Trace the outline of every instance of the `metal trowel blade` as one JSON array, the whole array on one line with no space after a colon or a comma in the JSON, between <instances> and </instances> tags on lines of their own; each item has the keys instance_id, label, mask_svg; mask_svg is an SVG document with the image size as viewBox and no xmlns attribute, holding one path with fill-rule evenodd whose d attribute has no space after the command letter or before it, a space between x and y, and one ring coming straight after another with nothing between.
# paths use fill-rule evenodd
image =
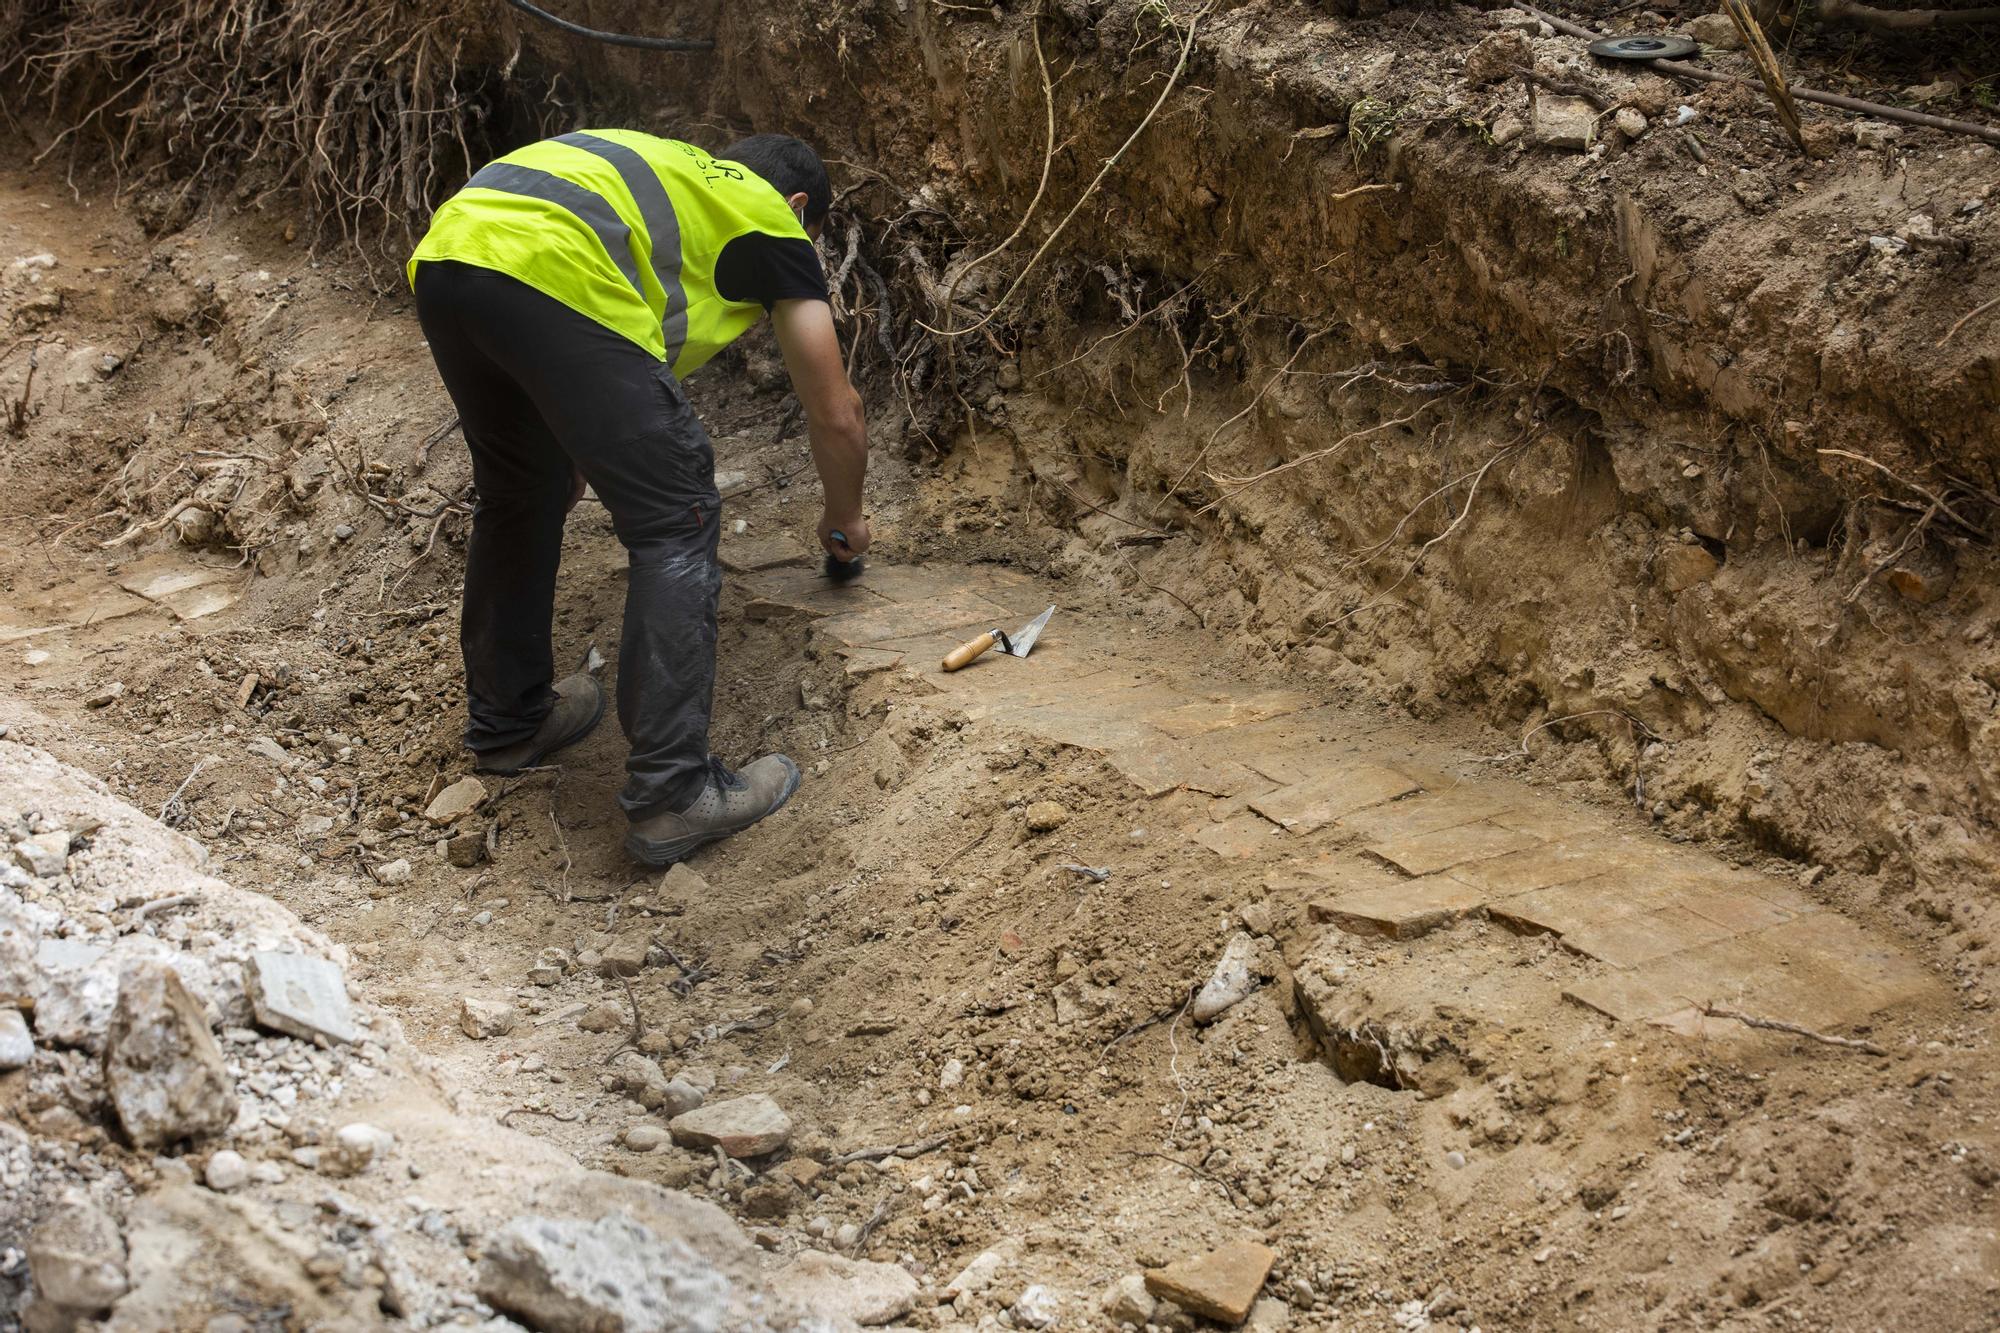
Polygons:
<instances>
[{"instance_id":1,"label":"metal trowel blade","mask_svg":"<svg viewBox=\"0 0 2000 1333\"><path fill-rule=\"evenodd\" d=\"M1055 611L1056 607L1053 604L1009 639L1006 647L1000 650L1022 658L1027 657Z\"/></svg>"}]
</instances>

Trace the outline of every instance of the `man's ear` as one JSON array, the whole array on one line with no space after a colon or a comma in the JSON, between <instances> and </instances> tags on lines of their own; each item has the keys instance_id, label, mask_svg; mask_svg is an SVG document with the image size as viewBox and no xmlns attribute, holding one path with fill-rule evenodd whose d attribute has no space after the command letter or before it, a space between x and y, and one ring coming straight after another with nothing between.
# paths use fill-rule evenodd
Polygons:
<instances>
[{"instance_id":1,"label":"man's ear","mask_svg":"<svg viewBox=\"0 0 2000 1333\"><path fill-rule=\"evenodd\" d=\"M804 210L808 200L806 192L796 192L787 197L786 201L788 205L799 217L802 225L804 225Z\"/></svg>"}]
</instances>

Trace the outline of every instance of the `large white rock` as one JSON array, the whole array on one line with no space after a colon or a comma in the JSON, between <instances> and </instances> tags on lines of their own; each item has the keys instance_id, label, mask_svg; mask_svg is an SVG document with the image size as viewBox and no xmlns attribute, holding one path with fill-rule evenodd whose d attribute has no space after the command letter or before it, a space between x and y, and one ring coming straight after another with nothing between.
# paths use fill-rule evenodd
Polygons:
<instances>
[{"instance_id":1,"label":"large white rock","mask_svg":"<svg viewBox=\"0 0 2000 1333\"><path fill-rule=\"evenodd\" d=\"M66 865L71 839L68 830L53 830L23 838L13 849L14 861L31 874L44 878L54 878L62 873Z\"/></svg>"},{"instance_id":2,"label":"large white rock","mask_svg":"<svg viewBox=\"0 0 2000 1333\"><path fill-rule=\"evenodd\" d=\"M594 1222L524 1216L507 1225L487 1243L477 1278L477 1293L487 1303L542 1333L720 1333L728 1320L731 1291L728 1280L682 1241L662 1238L624 1213L614 1211Z\"/></svg>"},{"instance_id":3,"label":"large white rock","mask_svg":"<svg viewBox=\"0 0 2000 1333\"><path fill-rule=\"evenodd\" d=\"M788 1115L771 1098L761 1093L709 1103L673 1118L668 1127L676 1143L684 1147L703 1149L719 1145L729 1157L746 1158L763 1156L783 1148L789 1139L793 1125Z\"/></svg>"},{"instance_id":4,"label":"large white rock","mask_svg":"<svg viewBox=\"0 0 2000 1333\"><path fill-rule=\"evenodd\" d=\"M518 1022L518 1013L514 1006L504 1001L484 999L476 996L468 995L462 997L459 1024L462 1031L473 1040L484 1040L511 1033Z\"/></svg>"},{"instance_id":5,"label":"large white rock","mask_svg":"<svg viewBox=\"0 0 2000 1333\"><path fill-rule=\"evenodd\" d=\"M1538 92L1531 108L1535 141L1545 146L1576 151L1586 151L1595 140L1597 112L1590 102L1576 97Z\"/></svg>"},{"instance_id":6,"label":"large white rock","mask_svg":"<svg viewBox=\"0 0 2000 1333\"><path fill-rule=\"evenodd\" d=\"M9 1007L0 1007L0 1071L22 1068L32 1062L34 1051L33 1039L21 1010Z\"/></svg>"},{"instance_id":7,"label":"large white rock","mask_svg":"<svg viewBox=\"0 0 2000 1333\"><path fill-rule=\"evenodd\" d=\"M1212 1020L1248 996L1255 987L1254 965L1257 951L1256 941L1248 933L1238 932L1227 943L1211 977L1204 985L1191 1004L1190 1017L1198 1023Z\"/></svg>"},{"instance_id":8,"label":"large white rock","mask_svg":"<svg viewBox=\"0 0 2000 1333\"><path fill-rule=\"evenodd\" d=\"M389 1132L359 1121L342 1126L321 1149L318 1164L323 1173L336 1176L351 1176L361 1174L393 1148L394 1136Z\"/></svg>"},{"instance_id":9,"label":"large white rock","mask_svg":"<svg viewBox=\"0 0 2000 1333\"><path fill-rule=\"evenodd\" d=\"M103 947L83 940L67 938L44 938L37 949L36 960L40 992L35 1004L35 1029L45 1043L98 1051L117 996L118 964Z\"/></svg>"},{"instance_id":10,"label":"large white rock","mask_svg":"<svg viewBox=\"0 0 2000 1333\"><path fill-rule=\"evenodd\" d=\"M1142 1326L1150 1322L1155 1314L1157 1302L1146 1286L1143 1273L1131 1273L1117 1280L1105 1293L1100 1306L1114 1322Z\"/></svg>"},{"instance_id":11,"label":"large white rock","mask_svg":"<svg viewBox=\"0 0 2000 1333\"><path fill-rule=\"evenodd\" d=\"M234 1121L238 1104L234 1084L203 1013L171 966L161 960L143 959L128 964L120 978L118 997L105 1042L104 1067L106 1091L129 1139L140 1148L158 1148L185 1139L199 1139L224 1133Z\"/></svg>"}]
</instances>

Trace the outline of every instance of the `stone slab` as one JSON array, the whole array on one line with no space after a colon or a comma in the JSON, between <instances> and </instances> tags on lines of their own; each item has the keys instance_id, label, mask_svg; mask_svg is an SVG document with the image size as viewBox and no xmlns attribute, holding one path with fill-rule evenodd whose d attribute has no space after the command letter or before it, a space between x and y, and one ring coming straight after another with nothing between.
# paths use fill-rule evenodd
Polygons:
<instances>
[{"instance_id":1,"label":"stone slab","mask_svg":"<svg viewBox=\"0 0 2000 1333\"><path fill-rule=\"evenodd\" d=\"M1407 776L1374 764L1358 763L1339 770L1324 772L1307 781L1296 783L1258 797L1251 802L1251 808L1294 833L1307 834L1319 830L1344 815L1418 791L1418 784Z\"/></svg>"},{"instance_id":2,"label":"stone slab","mask_svg":"<svg viewBox=\"0 0 2000 1333\"><path fill-rule=\"evenodd\" d=\"M1620 863L1616 857L1595 844L1548 843L1489 859L1455 865L1448 873L1499 898L1561 885L1614 871Z\"/></svg>"},{"instance_id":3,"label":"stone slab","mask_svg":"<svg viewBox=\"0 0 2000 1333\"><path fill-rule=\"evenodd\" d=\"M1371 844L1366 850L1412 875L1432 874L1464 863L1480 861L1526 849L1539 843L1532 834L1478 821Z\"/></svg>"},{"instance_id":4,"label":"stone slab","mask_svg":"<svg viewBox=\"0 0 2000 1333\"><path fill-rule=\"evenodd\" d=\"M1845 919L1825 912L1802 916L1768 929L1731 937L1673 953L1575 985L1565 995L1622 1021L1660 1020L1686 1008L1715 1004L1819 1030L1832 1030L1861 1021L1882 1009L1921 1001L1937 984L1908 956Z\"/></svg>"},{"instance_id":5,"label":"stone slab","mask_svg":"<svg viewBox=\"0 0 2000 1333\"><path fill-rule=\"evenodd\" d=\"M1059 742L1104 751L1144 748L1167 750L1175 743L1149 722L1162 702L1184 697L1162 687L1141 685L1132 689L1085 693L1072 685L1060 701L1045 701L1017 709L999 708L990 714L995 720L1031 731Z\"/></svg>"},{"instance_id":6,"label":"stone slab","mask_svg":"<svg viewBox=\"0 0 2000 1333\"><path fill-rule=\"evenodd\" d=\"M1491 900L1487 907L1492 918L1513 928L1560 935L1673 905L1673 893L1667 888L1614 874L1605 875Z\"/></svg>"},{"instance_id":7,"label":"stone slab","mask_svg":"<svg viewBox=\"0 0 2000 1333\"><path fill-rule=\"evenodd\" d=\"M815 563L815 552L790 534L781 533L753 536L729 536L726 531L720 545L720 559L725 569L742 573L785 567L805 567Z\"/></svg>"},{"instance_id":8,"label":"stone slab","mask_svg":"<svg viewBox=\"0 0 2000 1333\"><path fill-rule=\"evenodd\" d=\"M1616 833L1616 827L1602 817L1571 810L1530 798L1527 802L1505 812L1492 816L1492 822L1533 834L1547 842L1578 842L1605 837Z\"/></svg>"},{"instance_id":9,"label":"stone slab","mask_svg":"<svg viewBox=\"0 0 2000 1333\"><path fill-rule=\"evenodd\" d=\"M1510 810L1510 798L1504 793L1491 791L1483 787L1443 790L1427 787L1421 794L1349 814L1336 821L1342 829L1368 840L1378 842L1418 836L1484 820ZM1422 782L1399 765L1394 769Z\"/></svg>"},{"instance_id":10,"label":"stone slab","mask_svg":"<svg viewBox=\"0 0 2000 1333\"><path fill-rule=\"evenodd\" d=\"M166 607L182 620L199 619L233 605L241 596L241 581L229 570L189 564L171 555L147 557L120 572L118 581L121 587L149 601Z\"/></svg>"},{"instance_id":11,"label":"stone slab","mask_svg":"<svg viewBox=\"0 0 2000 1333\"><path fill-rule=\"evenodd\" d=\"M1870 1009L1915 1002L1935 988L1936 982L1921 965L1886 940L1871 934L1838 914L1818 911L1740 938L1796 974L1809 973L1830 977L1849 987L1871 993L1875 1002ZM1816 987L1815 978L1805 984Z\"/></svg>"},{"instance_id":12,"label":"stone slab","mask_svg":"<svg viewBox=\"0 0 2000 1333\"><path fill-rule=\"evenodd\" d=\"M1619 1022L1635 1023L1658 1018L1681 1011L1698 1002L1690 992L1701 988L1688 985L1688 978L1700 981L1699 972L1682 973L1672 968L1652 967L1613 972L1574 983L1563 990L1563 998Z\"/></svg>"},{"instance_id":13,"label":"stone slab","mask_svg":"<svg viewBox=\"0 0 2000 1333\"><path fill-rule=\"evenodd\" d=\"M1697 914L1683 906L1676 905L1654 911L1637 913L1562 934L1563 946L1618 968L1630 969L1660 957L1720 940L1737 932Z\"/></svg>"},{"instance_id":14,"label":"stone slab","mask_svg":"<svg viewBox=\"0 0 2000 1333\"><path fill-rule=\"evenodd\" d=\"M1336 851L1310 859L1289 859L1266 872L1265 885L1275 890L1304 890L1320 899L1392 888L1409 883L1408 878L1376 862L1362 858L1350 851Z\"/></svg>"},{"instance_id":15,"label":"stone slab","mask_svg":"<svg viewBox=\"0 0 2000 1333\"><path fill-rule=\"evenodd\" d=\"M991 627L1009 628L1005 622L1012 613L970 593L961 593L915 602L897 602L831 616L819 628L828 635L847 644L877 644L890 640L959 628L966 629L965 640ZM1000 655L997 663L1003 667L1019 660ZM981 661L967 671L983 666L990 671L995 664Z\"/></svg>"},{"instance_id":16,"label":"stone slab","mask_svg":"<svg viewBox=\"0 0 2000 1333\"><path fill-rule=\"evenodd\" d=\"M10 595L6 615L19 618L0 620L0 644L23 640L59 630L99 624L137 614L159 612L159 606L110 583L94 580L64 584L43 592L18 591Z\"/></svg>"},{"instance_id":17,"label":"stone slab","mask_svg":"<svg viewBox=\"0 0 2000 1333\"><path fill-rule=\"evenodd\" d=\"M1739 886L1729 885L1690 891L1681 901L1691 911L1727 929L1731 934L1762 930L1780 924L1817 908L1807 903L1799 910L1794 910Z\"/></svg>"},{"instance_id":18,"label":"stone slab","mask_svg":"<svg viewBox=\"0 0 2000 1333\"><path fill-rule=\"evenodd\" d=\"M1381 936L1401 940L1412 939L1448 925L1484 904L1483 893L1450 877L1440 875L1406 880L1311 903L1309 911L1313 920L1330 924L1350 933Z\"/></svg>"},{"instance_id":19,"label":"stone slab","mask_svg":"<svg viewBox=\"0 0 2000 1333\"><path fill-rule=\"evenodd\" d=\"M1038 614L1057 599L1052 588L1033 578L996 566L917 565L872 563L862 576L861 582L880 595L897 602L909 602L965 595L977 596L1018 617ZM1016 625L1004 624L1011 631Z\"/></svg>"},{"instance_id":20,"label":"stone slab","mask_svg":"<svg viewBox=\"0 0 2000 1333\"><path fill-rule=\"evenodd\" d=\"M330 961L306 955L269 952L254 953L245 967L245 988L258 1024L307 1041L318 1038L341 1044L353 1044L360 1036L353 1021L342 970Z\"/></svg>"},{"instance_id":21,"label":"stone slab","mask_svg":"<svg viewBox=\"0 0 2000 1333\"><path fill-rule=\"evenodd\" d=\"M1233 796L1269 784L1261 775L1243 765L1224 759L1208 759L1179 747L1144 746L1110 751L1106 759L1149 799L1183 788L1223 797Z\"/></svg>"},{"instance_id":22,"label":"stone slab","mask_svg":"<svg viewBox=\"0 0 2000 1333\"><path fill-rule=\"evenodd\" d=\"M1195 701L1152 718L1153 724L1171 736L1188 738L1227 728L1265 721L1303 710L1314 703L1309 697L1293 691L1267 690L1215 700Z\"/></svg>"},{"instance_id":23,"label":"stone slab","mask_svg":"<svg viewBox=\"0 0 2000 1333\"><path fill-rule=\"evenodd\" d=\"M1287 786L1310 783L1329 771L1343 769L1365 761L1362 747L1332 739L1314 740L1303 734L1304 728L1290 725L1313 715L1308 713L1282 719L1276 724L1257 724L1219 733L1209 740L1224 748L1224 752L1270 778L1276 785ZM1284 728L1284 735L1269 734L1273 725Z\"/></svg>"},{"instance_id":24,"label":"stone slab","mask_svg":"<svg viewBox=\"0 0 2000 1333\"><path fill-rule=\"evenodd\" d=\"M905 654L896 651L866 646L847 646L837 650L843 661L844 674L852 678L865 676L895 669L905 661Z\"/></svg>"},{"instance_id":25,"label":"stone slab","mask_svg":"<svg viewBox=\"0 0 2000 1333\"><path fill-rule=\"evenodd\" d=\"M1194 841L1223 857L1231 859L1248 859L1266 857L1275 854L1274 836L1282 832L1278 826L1255 814L1244 812L1223 821L1209 824L1194 835Z\"/></svg>"}]
</instances>

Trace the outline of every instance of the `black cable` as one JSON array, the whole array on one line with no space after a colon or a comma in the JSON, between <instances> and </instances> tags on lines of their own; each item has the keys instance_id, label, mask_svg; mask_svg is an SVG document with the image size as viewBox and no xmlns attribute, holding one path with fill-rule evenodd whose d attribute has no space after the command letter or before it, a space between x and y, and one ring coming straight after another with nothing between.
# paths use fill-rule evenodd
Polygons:
<instances>
[{"instance_id":1,"label":"black cable","mask_svg":"<svg viewBox=\"0 0 2000 1333\"><path fill-rule=\"evenodd\" d=\"M591 29L542 10L527 0L504 0L511 6L563 31L612 45L664 51L706 51L714 48L713 40L648 37L615 33Z\"/></svg>"}]
</instances>

